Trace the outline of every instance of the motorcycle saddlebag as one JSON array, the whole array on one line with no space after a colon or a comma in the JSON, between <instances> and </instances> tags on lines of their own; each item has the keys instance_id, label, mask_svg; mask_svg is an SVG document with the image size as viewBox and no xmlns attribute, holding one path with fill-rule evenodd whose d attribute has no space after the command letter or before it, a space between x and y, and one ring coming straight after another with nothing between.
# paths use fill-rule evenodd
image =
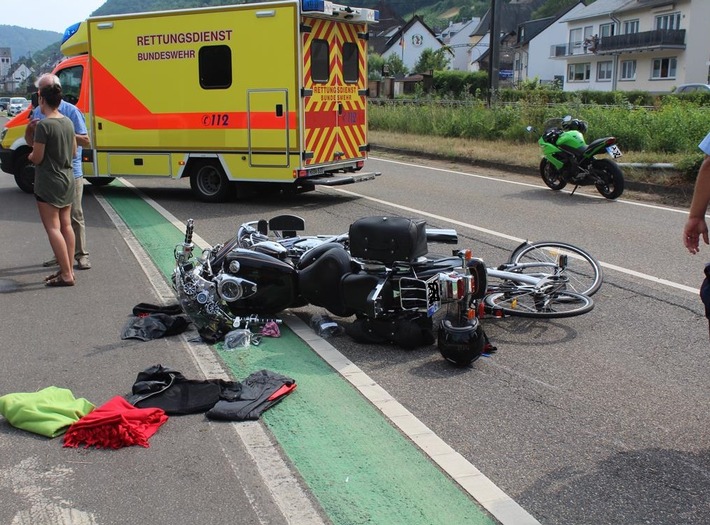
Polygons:
<instances>
[{"instance_id":1,"label":"motorcycle saddlebag","mask_svg":"<svg viewBox=\"0 0 710 525\"><path fill-rule=\"evenodd\" d=\"M407 262L414 262L420 257L427 254L426 221L419 219L411 219L400 217L365 217L354 222L349 229L350 252L353 257L390 264L396 261Z\"/></svg>"}]
</instances>

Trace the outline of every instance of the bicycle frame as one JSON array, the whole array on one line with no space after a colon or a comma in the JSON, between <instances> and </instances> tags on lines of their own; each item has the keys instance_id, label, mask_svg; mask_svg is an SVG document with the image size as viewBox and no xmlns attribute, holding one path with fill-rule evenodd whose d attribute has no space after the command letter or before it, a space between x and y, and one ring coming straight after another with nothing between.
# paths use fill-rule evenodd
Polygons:
<instances>
[{"instance_id":1,"label":"bicycle frame","mask_svg":"<svg viewBox=\"0 0 710 525\"><path fill-rule=\"evenodd\" d=\"M529 289L532 292L542 292L544 287L548 293L550 285L561 289L567 283L567 277L558 274L559 266L551 263L522 263L524 264L510 265L513 268L517 268L543 266L549 266L556 269L555 274L549 275L541 274L539 277L531 274L524 274L516 272L490 268L486 268L487 276L516 283L515 289L521 291ZM489 292L500 291L506 286L502 285L497 285L489 289Z\"/></svg>"}]
</instances>

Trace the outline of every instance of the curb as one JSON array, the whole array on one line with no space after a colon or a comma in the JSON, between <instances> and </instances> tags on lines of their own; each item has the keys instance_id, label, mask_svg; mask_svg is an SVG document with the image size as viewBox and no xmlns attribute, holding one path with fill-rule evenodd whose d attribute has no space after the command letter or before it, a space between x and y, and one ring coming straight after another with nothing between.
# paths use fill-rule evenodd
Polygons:
<instances>
[{"instance_id":1,"label":"curb","mask_svg":"<svg viewBox=\"0 0 710 525\"><path fill-rule=\"evenodd\" d=\"M454 155L437 154L378 145L374 143L370 144L372 151L378 151L410 155L417 158L455 162L472 166L499 170L539 178L537 170L529 167L481 159L475 159ZM625 189L655 195L667 195L691 197L694 189L694 184L671 186L625 179ZM671 169L673 164L643 164L633 163L631 164L620 164L620 167L658 169Z\"/></svg>"}]
</instances>

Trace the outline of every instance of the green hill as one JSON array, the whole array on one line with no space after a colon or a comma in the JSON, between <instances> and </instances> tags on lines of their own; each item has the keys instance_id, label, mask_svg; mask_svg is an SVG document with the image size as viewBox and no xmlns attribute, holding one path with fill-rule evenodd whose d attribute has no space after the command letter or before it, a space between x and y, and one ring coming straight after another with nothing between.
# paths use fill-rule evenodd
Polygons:
<instances>
[{"instance_id":1,"label":"green hill","mask_svg":"<svg viewBox=\"0 0 710 525\"><path fill-rule=\"evenodd\" d=\"M403 19L408 20L416 14L423 18L433 30L442 29L452 22L483 16L490 7L490 0L337 0L336 2L356 7L380 8L384 4L388 5ZM22 57L27 57L31 52L34 63L44 69L59 58L59 42L62 35L56 32L22 28L16 26L0 25L0 47L10 47L14 63ZM108 0L91 14L96 16L134 12L143 12L198 7L254 3L248 0ZM533 13L534 17L544 16L579 0L549 0L537 11L541 14ZM504 2L524 3L531 0L500 0ZM595 0L586 0L589 4Z\"/></svg>"},{"instance_id":2,"label":"green hill","mask_svg":"<svg viewBox=\"0 0 710 525\"><path fill-rule=\"evenodd\" d=\"M13 62L17 61L22 57L27 57L31 54L33 55L37 52L46 48L52 44L60 41L62 34L51 31L22 28L17 26L4 25L0 25L0 47L6 47L11 49L11 54Z\"/></svg>"}]
</instances>

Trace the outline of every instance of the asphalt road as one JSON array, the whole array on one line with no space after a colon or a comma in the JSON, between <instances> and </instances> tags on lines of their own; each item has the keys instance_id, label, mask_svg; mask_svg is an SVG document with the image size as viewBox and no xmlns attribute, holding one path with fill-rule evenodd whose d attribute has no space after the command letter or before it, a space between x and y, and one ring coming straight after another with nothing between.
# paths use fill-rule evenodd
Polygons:
<instances>
[{"instance_id":1,"label":"asphalt road","mask_svg":"<svg viewBox=\"0 0 710 525\"><path fill-rule=\"evenodd\" d=\"M503 261L520 240L560 240L583 246L605 264L605 281L591 313L578 318L550 321L484 319L485 329L500 351L464 370L449 366L433 347L407 352L392 347L357 345L343 336L329 340L334 346L544 524L697 524L710 522L710 407L708 330L695 290L699 286L705 256L688 256L680 242L685 210L621 200L612 202L582 194L553 193L534 178L492 173L477 177L474 169L429 161L419 163L372 159L367 167L384 173L377 181L284 198L274 198L210 205L194 202L187 181L135 180L130 181L181 221L194 218L196 232L210 243L224 242L242 222L292 212L305 218L309 233L345 232L352 221L366 215L395 214L426 218L430 226L457 228L461 242L490 265ZM32 352L38 345L6 329L10 342L29 356L10 365L11 387L20 388L16 376L27 376L27 368L41 362L40 374L50 376L52 353L39 360ZM135 290L146 286L146 277L114 284L109 316L135 303ZM85 198L91 235L115 235L92 196L102 190L88 187ZM123 277L140 270L118 251L95 255L100 264L89 272L93 280L100 273L111 282L111 264L127 265ZM131 359L134 369L153 360L134 352L114 359ZM195 461L181 469L202 480L204 466ZM6 232L17 212L6 206L3 216ZM189 491L171 497L178 509ZM18 207L9 182L1 188ZM27 308L42 311L40 294ZM65 372L70 376L86 372L86 365ZM304 318L318 310L307 308L295 311ZM4 273L21 271L3 260ZM43 250L32 248L31 256L40 261ZM159 356L174 355L158 343ZM116 388L126 382L114 377L110 384ZM13 251L30 250L30 240ZM71 329L64 330L67 345L71 343ZM23 317L13 312L12 323L20 323ZM44 338L39 346L46 349L51 340ZM180 448L175 457L191 454ZM94 312L96 323L102 312Z\"/></svg>"},{"instance_id":2,"label":"asphalt road","mask_svg":"<svg viewBox=\"0 0 710 525\"><path fill-rule=\"evenodd\" d=\"M463 245L491 264L501 263L521 239L566 241L584 247L606 265L605 285L595 297L597 307L589 315L566 320L536 321L514 319L484 320L484 326L500 352L466 370L451 368L432 347L409 352L390 347L358 345L344 337L331 340L337 348L539 520L551 524L620 523L706 523L710 521L710 425L706 416L710 407L708 330L696 293L705 257L688 255L679 241L686 211L623 200L614 202L582 194L554 193L533 178L508 175L478 177L473 169L426 161L427 165L371 159L369 167L384 173L378 181L290 197L206 205L193 201L187 182L131 181L182 221L194 217L196 231L211 244L224 241L241 222L288 212L304 216L309 233L345 232L351 221L366 215L394 214L424 217L432 227L456 227ZM307 317L313 309L297 312Z\"/></svg>"},{"instance_id":3,"label":"asphalt road","mask_svg":"<svg viewBox=\"0 0 710 525\"><path fill-rule=\"evenodd\" d=\"M255 525L297 523L319 525L327 522L293 470L288 467L276 444L271 441L260 422L214 424L201 413L170 418L150 440L150 448L134 447L111 450L62 448L62 437L52 439L13 427L0 416L0 523L10 525L102 525L203 523L228 525L236 522ZM123 327L131 320L132 307L141 302L158 304L175 302L174 296L157 287L162 278L147 273L99 202L88 191L84 204L93 269L76 273L77 285L71 288L47 288L41 278L54 270L41 266L52 254L39 218L34 197L18 190L11 176L1 175L0 180L0 320L0 395L33 392L52 386L70 390L74 396L100 406L114 397L129 394L138 373L158 363L182 372L188 379L227 378L207 345L189 343L182 335L145 341L120 339ZM194 339L198 334L187 332L184 336Z\"/></svg>"}]
</instances>

